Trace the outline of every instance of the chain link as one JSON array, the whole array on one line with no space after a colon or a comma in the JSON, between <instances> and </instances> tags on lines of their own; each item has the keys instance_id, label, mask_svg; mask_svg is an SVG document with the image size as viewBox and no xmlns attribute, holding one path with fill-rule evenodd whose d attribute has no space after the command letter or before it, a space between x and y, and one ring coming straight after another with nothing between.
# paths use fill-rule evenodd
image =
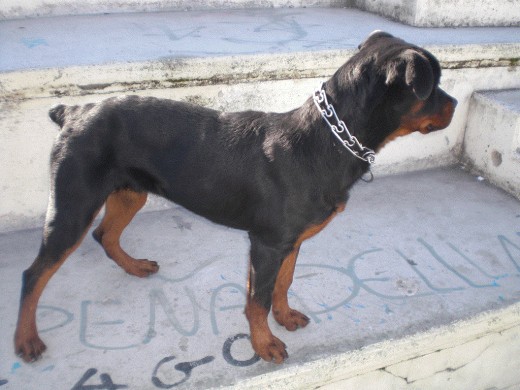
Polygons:
<instances>
[{"instance_id":1,"label":"chain link","mask_svg":"<svg viewBox=\"0 0 520 390\"><path fill-rule=\"evenodd\" d=\"M327 97L324 88L324 83L322 82L319 88L315 90L313 97L314 102L324 119L334 135L351 154L363 161L373 164L375 161L375 152L371 149L365 147L359 142L355 136L351 135L345 123L339 119L332 104L328 103Z\"/></svg>"}]
</instances>

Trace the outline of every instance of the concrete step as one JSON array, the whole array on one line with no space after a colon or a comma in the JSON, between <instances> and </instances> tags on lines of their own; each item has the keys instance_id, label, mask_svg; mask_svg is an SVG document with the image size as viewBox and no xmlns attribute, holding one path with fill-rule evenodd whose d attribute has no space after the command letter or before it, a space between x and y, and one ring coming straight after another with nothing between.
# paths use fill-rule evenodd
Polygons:
<instances>
[{"instance_id":1,"label":"concrete step","mask_svg":"<svg viewBox=\"0 0 520 390\"><path fill-rule=\"evenodd\" d=\"M463 147L463 158L467 165L487 178L493 183L520 198L520 90L484 91L475 92L471 100Z\"/></svg>"},{"instance_id":2,"label":"concrete step","mask_svg":"<svg viewBox=\"0 0 520 390\"><path fill-rule=\"evenodd\" d=\"M243 312L248 248L247 234L213 224L173 205L165 211L139 213L123 237L123 247L134 256L157 260L162 268L157 275L143 280L128 275L111 261L90 235L58 272L46 288L37 313L41 334L49 349L41 360L28 366L11 353L22 272L36 254L41 232L39 228L0 235L0 284L3 288L0 303L0 382L8 389L104 388L153 389L159 388L198 389L228 387L235 389L312 389L323 386L327 389L511 389L520 387L520 361L517 357L520 344L520 201L457 167L386 177L356 185L347 208L325 230L302 246L289 303L312 318L308 327L290 333L270 319L273 332L287 344L290 357L281 367L255 359L246 335L249 329Z\"/></svg>"},{"instance_id":3,"label":"concrete step","mask_svg":"<svg viewBox=\"0 0 520 390\"><path fill-rule=\"evenodd\" d=\"M519 170L509 169L509 194L453 166L475 149L480 159L503 163L482 171L490 178L509 158L507 143L514 139L514 130L497 130L490 150L470 146L471 130L475 90L520 88L520 28L415 28L352 9L316 8L177 12L42 18L0 22L0 178L2 193L0 204L0 318L0 388L75 388L92 387L149 389L173 385L177 388L339 388L385 389L514 388L520 386L517 352L520 338L520 260L519 203L515 196ZM47 117L49 107L59 102L85 103L124 93L160 96L199 103L216 109L284 111L298 106L356 50L356 46L374 29L382 29L428 48L440 59L443 69L442 87L460 101L450 128L427 136L414 135L393 142L378 154L374 183L357 185L346 210L324 232L303 246L290 302L312 318L309 327L290 334L273 324L274 332L289 345L290 360L280 367L255 360L245 335L249 331L243 313L248 245L245 234L214 225L155 197L139 215L124 235L124 245L131 254L161 261L161 273L147 280L135 280L107 261L101 249L89 237L48 285L38 310L39 322L50 351L35 365L25 365L11 353L22 271L29 266L38 248L48 193L48 155L57 130Z\"/></svg>"},{"instance_id":4,"label":"concrete step","mask_svg":"<svg viewBox=\"0 0 520 390\"><path fill-rule=\"evenodd\" d=\"M280 9L174 12L43 18L0 22L0 45L5 56L0 54L0 106L1 112L0 153L5 163L0 165L0 180L3 184L0 206L0 231L39 226L47 205L48 191L48 155L56 133L56 126L47 117L48 107L61 102L72 104L89 102L124 93L135 93L184 100L227 111L254 109L279 112L296 108L311 95L319 81L326 79L354 53L358 44L373 30L381 29L428 48L439 58L444 69L442 81L443 88L456 97L459 102L452 124L447 130L424 137L412 135L392 143L379 153L376 174L385 174L450 165L458 161L463 141L469 100L474 90L509 88L520 88L520 69L517 65L520 57L520 28L419 28L407 26L353 9L316 8L312 9Z\"/></svg>"},{"instance_id":5,"label":"concrete step","mask_svg":"<svg viewBox=\"0 0 520 390\"><path fill-rule=\"evenodd\" d=\"M520 1L516 0L510 1L503 1L489 0L479 1L477 5L474 0L463 0L447 1L423 0L412 1L404 0L384 0L380 1L364 0L352 0L353 5L360 9L376 13L413 26L433 27L489 26L520 26Z\"/></svg>"},{"instance_id":6,"label":"concrete step","mask_svg":"<svg viewBox=\"0 0 520 390\"><path fill-rule=\"evenodd\" d=\"M123 0L106 1L102 0L48 0L44 2L37 0L27 0L22 3L12 0L4 0L0 5L0 19L11 19L30 18L46 16L87 15L110 13L161 12L178 11L188 11L238 9L252 9L273 8L335 7L347 7L352 2L343 0L261 0L257 1L245 0Z\"/></svg>"},{"instance_id":7,"label":"concrete step","mask_svg":"<svg viewBox=\"0 0 520 390\"><path fill-rule=\"evenodd\" d=\"M213 0L209 1L193 0L160 1L154 0L134 0L116 1L94 0L83 1L61 0L48 0L44 2L37 0L27 0L21 3L17 0L4 0L0 5L0 19L13 19L52 16L116 13L151 12L208 10L237 9L252 9L282 7L288 8L323 7L356 8L375 13L414 26L428 27L485 26L520 26L520 0L499 1L495 0L488 0L480 1L476 7L474 0L459 0L447 2L443 2L432 0L419 0L415 1L403 0L265 0L258 1L242 0Z\"/></svg>"}]
</instances>

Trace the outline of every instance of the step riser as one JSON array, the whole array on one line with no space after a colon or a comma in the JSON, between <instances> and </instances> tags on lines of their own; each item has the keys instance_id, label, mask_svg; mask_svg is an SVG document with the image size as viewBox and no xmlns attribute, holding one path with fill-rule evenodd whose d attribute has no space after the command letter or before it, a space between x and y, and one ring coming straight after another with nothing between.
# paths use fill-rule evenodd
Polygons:
<instances>
[{"instance_id":1,"label":"step riser","mask_svg":"<svg viewBox=\"0 0 520 390\"><path fill-rule=\"evenodd\" d=\"M92 14L146 12L231 9L241 9L287 7L293 8L304 7L353 7L378 14L413 26L424 27L498 26L520 26L520 2L516 0L508 1L485 0L480 2L476 8L473 0L456 0L441 2L437 0L385 0L381 1L365 0L215 0L206 1L200 0L191 1L185 0L167 1L145 0L114 1L96 0L81 1L63 0L48 0L44 2L37 0L26 0L22 4L17 0L4 0L0 6L0 19L15 19L31 17L42 17L68 15L83 15Z\"/></svg>"},{"instance_id":2,"label":"step riser","mask_svg":"<svg viewBox=\"0 0 520 390\"><path fill-rule=\"evenodd\" d=\"M31 17L41 17L71 15L85 15L109 13L161 12L168 11L178 11L244 9L284 7L290 8L307 7L344 7L349 5L350 0L224 0L175 0L171 1L143 0L110 1L102 0L48 0L44 2L40 0L25 0L21 3L16 0L3 0L0 6L0 19L15 19Z\"/></svg>"},{"instance_id":3,"label":"step riser","mask_svg":"<svg viewBox=\"0 0 520 390\"><path fill-rule=\"evenodd\" d=\"M47 112L52 105L62 102L69 104L79 104L96 101L123 93L134 93L187 101L226 111L244 110L253 108L258 110L283 112L300 106L324 77L315 78L298 78L286 80L270 80L232 82L174 88L161 87L147 90L135 90L123 88L106 91L102 88L83 91L84 95L49 97L47 92L39 98L26 98L19 101L13 99L1 106L4 113L2 120L3 130L0 134L0 152L5 160L14 163L2 167L3 192L0 212L3 216L0 231L10 230L14 228L38 226L46 209L49 189L48 170L48 158L53 141L57 133L56 125L48 119ZM457 98L459 102L451 125L446 130L426 136L413 135L396 140L385 147L378 155L374 171L377 176L450 165L456 163L461 152L470 97L474 89L507 88L520 88L520 69L508 67L487 67L483 68L451 69L444 70L442 84L445 90ZM103 69L92 67L79 72L70 71L71 76L79 75L86 80L101 74L117 74L122 77L122 68ZM24 150L24 160L19 159L19 150ZM152 208L156 208L157 202L153 202Z\"/></svg>"},{"instance_id":4,"label":"step riser","mask_svg":"<svg viewBox=\"0 0 520 390\"><path fill-rule=\"evenodd\" d=\"M463 161L474 170L480 173L494 184L520 198L520 90L492 92L477 92L472 96L469 108L468 118L463 147Z\"/></svg>"},{"instance_id":5,"label":"step riser","mask_svg":"<svg viewBox=\"0 0 520 390\"><path fill-rule=\"evenodd\" d=\"M477 7L473 0L453 0L449 1L427 0L387 0L383 1L361 0L354 0L354 6L366 11L373 12L413 26L426 27L499 26L520 26L520 1L503 1L489 0L479 1Z\"/></svg>"}]
</instances>

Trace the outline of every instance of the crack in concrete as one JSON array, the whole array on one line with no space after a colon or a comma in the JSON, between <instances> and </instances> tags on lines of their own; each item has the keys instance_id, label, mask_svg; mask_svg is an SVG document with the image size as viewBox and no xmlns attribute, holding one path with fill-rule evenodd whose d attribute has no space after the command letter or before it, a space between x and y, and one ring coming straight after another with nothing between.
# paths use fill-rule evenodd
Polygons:
<instances>
[{"instance_id":1,"label":"crack in concrete","mask_svg":"<svg viewBox=\"0 0 520 390\"><path fill-rule=\"evenodd\" d=\"M439 374L447 372L448 373L456 372L457 371L476 361L489 349L491 345L489 345L481 351L478 355L469 361L459 366L455 367L447 367L442 370L436 371L427 376L422 377L414 380L409 380L409 378L399 375L388 370L391 367L396 365L384 367L379 370L391 375L396 378L402 379L408 384L412 384L418 381L423 381L434 377ZM408 359L407 361L412 361L420 358L429 356L440 353L441 351L445 351L452 348L445 349L439 350L432 353L423 355L412 359ZM480 339L483 337L480 337L470 341L475 341ZM492 334L499 334L502 332L496 332ZM400 364L404 362L402 362L396 364Z\"/></svg>"}]
</instances>

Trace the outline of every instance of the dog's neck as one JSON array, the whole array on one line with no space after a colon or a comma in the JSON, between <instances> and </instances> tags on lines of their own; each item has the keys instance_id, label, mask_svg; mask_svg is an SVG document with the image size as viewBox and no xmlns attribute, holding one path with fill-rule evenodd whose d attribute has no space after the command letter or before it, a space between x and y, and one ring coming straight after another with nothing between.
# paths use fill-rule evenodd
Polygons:
<instances>
[{"instance_id":1,"label":"dog's neck","mask_svg":"<svg viewBox=\"0 0 520 390\"><path fill-rule=\"evenodd\" d=\"M312 95L302 106L288 113L290 115L280 114L284 121L284 131L299 156L306 161L305 165L317 170L320 166L320 172L329 177L322 182L328 182L330 186L335 187L338 193L345 193L355 181L360 178L369 170L370 164L355 157L341 145L340 141L334 136L315 104ZM350 116L345 114L345 109L328 95L329 103L333 102L341 119L350 127ZM354 130L352 133L365 145Z\"/></svg>"},{"instance_id":2,"label":"dog's neck","mask_svg":"<svg viewBox=\"0 0 520 390\"><path fill-rule=\"evenodd\" d=\"M316 108L320 113L323 119L329 128L332 135L336 138L337 142L345 148L352 155L362 161L372 164L375 160L375 154L373 150L362 145L356 137L350 133L348 127L342 119L340 119L333 104L329 103L327 94L324 89L324 85L323 83L314 91L313 98Z\"/></svg>"},{"instance_id":3,"label":"dog's neck","mask_svg":"<svg viewBox=\"0 0 520 390\"><path fill-rule=\"evenodd\" d=\"M359 59L353 58L343 66L324 84L324 89L331 104L335 107L338 117L345 122L351 132L359 141L362 145L373 150L378 150L385 138L384 134L392 129L377 129L373 127L386 126L388 121L379 119L383 113L381 105L384 100L386 88L382 79L376 77L372 78L362 77L366 74L372 75L377 72L371 68L371 64L357 64Z\"/></svg>"}]
</instances>

